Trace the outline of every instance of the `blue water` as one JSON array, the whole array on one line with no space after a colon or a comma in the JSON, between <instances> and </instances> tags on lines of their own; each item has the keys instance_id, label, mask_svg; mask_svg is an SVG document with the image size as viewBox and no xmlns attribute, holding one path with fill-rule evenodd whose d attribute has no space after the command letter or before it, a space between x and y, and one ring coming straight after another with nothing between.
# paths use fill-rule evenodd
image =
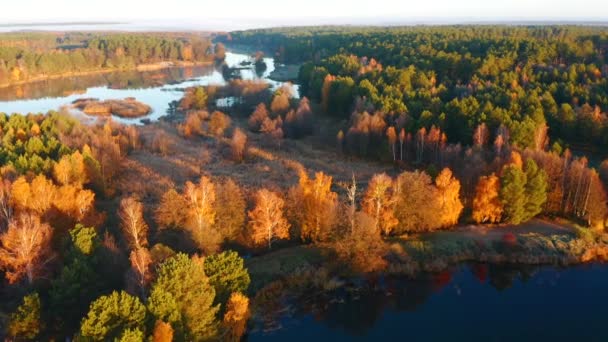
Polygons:
<instances>
[{"instance_id":1,"label":"blue water","mask_svg":"<svg viewBox=\"0 0 608 342\"><path fill-rule=\"evenodd\" d=\"M451 280L444 286L438 285L436 280L428 279L387 281L384 291L363 291L358 298L349 297L342 303L323 302L313 304L310 313L300 309L294 316L277 318L283 328L273 331L265 331L259 328L251 332L247 341L460 341L608 341L608 327L605 322L608 315L608 268L599 265L559 269L544 267L531 272L512 269L488 268L485 280L465 265L453 272Z\"/></svg>"}]
</instances>

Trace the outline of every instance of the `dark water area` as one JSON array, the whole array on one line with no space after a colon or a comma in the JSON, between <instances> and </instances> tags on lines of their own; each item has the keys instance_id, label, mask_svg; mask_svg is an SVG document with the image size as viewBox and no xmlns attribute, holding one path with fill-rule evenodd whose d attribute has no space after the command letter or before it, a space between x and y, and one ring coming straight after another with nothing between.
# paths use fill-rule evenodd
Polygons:
<instances>
[{"instance_id":1,"label":"dark water area","mask_svg":"<svg viewBox=\"0 0 608 342\"><path fill-rule=\"evenodd\" d=\"M608 315L608 266L596 264L566 268L465 265L440 274L423 276L417 279L401 278L390 278L373 281L349 291L341 290L331 296L320 298L299 299L291 304L291 310L278 316L274 330L259 322L248 337L248 341L483 341L608 341L608 327L605 322Z\"/></svg>"}]
</instances>

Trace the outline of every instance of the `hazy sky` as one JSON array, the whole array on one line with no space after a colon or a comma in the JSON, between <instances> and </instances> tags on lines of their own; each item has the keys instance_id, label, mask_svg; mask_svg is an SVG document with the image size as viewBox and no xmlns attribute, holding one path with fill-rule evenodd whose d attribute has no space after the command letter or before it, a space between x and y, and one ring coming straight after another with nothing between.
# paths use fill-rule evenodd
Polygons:
<instances>
[{"instance_id":1,"label":"hazy sky","mask_svg":"<svg viewBox=\"0 0 608 342\"><path fill-rule=\"evenodd\" d=\"M302 0L298 1L278 0L123 0L2 0L0 7L0 23L27 22L113 20L142 23L143 22L177 26L196 25L203 27L228 26L235 28L258 26L287 25L330 23L344 24L351 23L381 23L459 21L513 20L608 20L608 0Z\"/></svg>"}]
</instances>

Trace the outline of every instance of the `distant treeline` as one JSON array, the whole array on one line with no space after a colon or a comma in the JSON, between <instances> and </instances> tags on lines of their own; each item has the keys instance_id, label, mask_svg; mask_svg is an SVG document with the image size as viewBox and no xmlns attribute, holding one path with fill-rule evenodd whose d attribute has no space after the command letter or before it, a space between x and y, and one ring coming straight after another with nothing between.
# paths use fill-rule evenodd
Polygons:
<instances>
[{"instance_id":1,"label":"distant treeline","mask_svg":"<svg viewBox=\"0 0 608 342\"><path fill-rule=\"evenodd\" d=\"M509 130L511 142L523 148L532 147L547 124L550 137L562 145L590 147L604 151L607 143L608 75L608 29L601 27L548 26L540 27L484 26L460 26L455 27L407 27L385 28L330 27L310 28L288 28L234 32L220 40L241 44L248 44L273 50L277 59L283 62L303 62L299 77L302 94L321 104L327 114L346 119L354 112L358 113L351 122L364 112L373 114L398 131L402 128L413 134L422 128L429 130L433 125L445 132L450 142L471 145L476 127L485 123L492 133L491 140L499 135L499 128Z\"/></svg>"},{"instance_id":2,"label":"distant treeline","mask_svg":"<svg viewBox=\"0 0 608 342\"><path fill-rule=\"evenodd\" d=\"M64 73L93 71L105 69L131 69L141 64L156 63L164 61L201 62L212 61L215 57L210 38L191 34L122 34L88 34L70 33L62 34L42 33L14 34L0 35L0 84L4 84L25 81L47 76L59 75Z\"/></svg>"}]
</instances>

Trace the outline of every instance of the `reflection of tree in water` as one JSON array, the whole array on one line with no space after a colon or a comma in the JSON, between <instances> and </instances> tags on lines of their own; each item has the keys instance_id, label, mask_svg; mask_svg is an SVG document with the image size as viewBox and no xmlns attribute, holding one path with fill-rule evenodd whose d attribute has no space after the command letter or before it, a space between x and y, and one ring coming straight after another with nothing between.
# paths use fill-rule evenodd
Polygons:
<instances>
[{"instance_id":1,"label":"reflection of tree in water","mask_svg":"<svg viewBox=\"0 0 608 342\"><path fill-rule=\"evenodd\" d=\"M318 321L323 322L333 329L340 329L351 335L360 336L364 335L375 326L387 309L398 311L416 311L442 286L446 286L445 279L451 279L451 275L446 278L442 273L438 275L427 275L414 279L403 277L387 277L380 283L369 281L337 291L331 294L325 294L305 299L300 298L296 305L299 307L297 315L301 316L310 314Z\"/></svg>"},{"instance_id":2,"label":"reflection of tree in water","mask_svg":"<svg viewBox=\"0 0 608 342\"><path fill-rule=\"evenodd\" d=\"M95 74L80 76L59 78L13 86L0 89L0 101L10 101L24 98L31 99L36 99L48 97L62 97L74 94L84 94L88 88L94 87L107 86L112 89L139 89L157 87L167 84L175 83L202 76L211 74L214 68L207 66L198 66L196 67L160 69L162 70L138 72L140 71L129 71Z\"/></svg>"},{"instance_id":3,"label":"reflection of tree in water","mask_svg":"<svg viewBox=\"0 0 608 342\"><path fill-rule=\"evenodd\" d=\"M528 265L489 265L489 284L498 290L504 290L513 286L515 279L519 278L524 283L531 279L538 270L538 266Z\"/></svg>"},{"instance_id":4,"label":"reflection of tree in water","mask_svg":"<svg viewBox=\"0 0 608 342\"><path fill-rule=\"evenodd\" d=\"M324 302L316 302L312 305L308 304L308 309L314 309L310 311L316 319L323 322L333 329L340 329L352 335L363 335L374 326L382 314L385 308L387 298L383 291L378 291L368 287L358 289L353 289L344 291L331 297L325 296Z\"/></svg>"}]
</instances>

